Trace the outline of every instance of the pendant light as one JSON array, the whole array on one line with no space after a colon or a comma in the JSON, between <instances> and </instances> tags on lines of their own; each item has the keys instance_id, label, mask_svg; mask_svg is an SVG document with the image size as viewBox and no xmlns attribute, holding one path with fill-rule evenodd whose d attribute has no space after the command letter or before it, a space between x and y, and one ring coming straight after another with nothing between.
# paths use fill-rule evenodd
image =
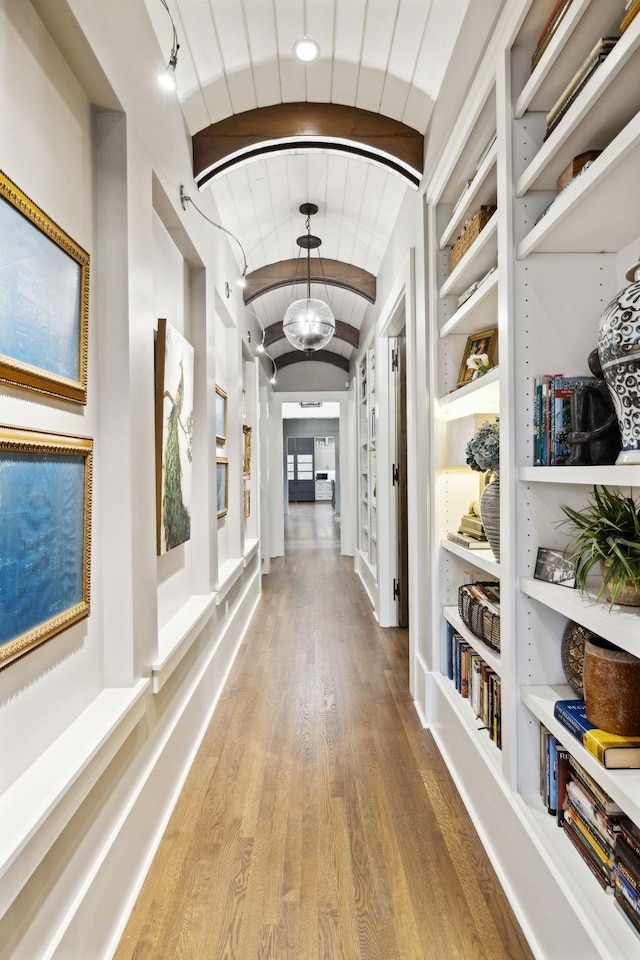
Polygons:
<instances>
[{"instance_id":1,"label":"pendant light","mask_svg":"<svg viewBox=\"0 0 640 960\"><path fill-rule=\"evenodd\" d=\"M283 321L283 331L287 339L295 348L304 352L309 356L329 343L335 332L335 318L331 309L325 301L311 297L311 282L310 255L311 249L318 249L323 241L310 233L310 217L318 212L318 206L312 203L304 203L299 208L301 213L306 216L306 224L307 234L297 238L298 247L307 251L307 298L292 302L286 310Z\"/></svg>"}]
</instances>

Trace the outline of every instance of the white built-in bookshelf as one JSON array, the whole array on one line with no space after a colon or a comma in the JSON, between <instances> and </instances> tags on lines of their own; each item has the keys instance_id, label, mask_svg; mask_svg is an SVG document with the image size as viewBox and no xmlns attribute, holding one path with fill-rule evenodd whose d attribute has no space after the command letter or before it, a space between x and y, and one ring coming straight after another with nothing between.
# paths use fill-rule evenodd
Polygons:
<instances>
[{"instance_id":1,"label":"white built-in bookshelf","mask_svg":"<svg viewBox=\"0 0 640 960\"><path fill-rule=\"evenodd\" d=\"M358 369L358 456L359 544L359 554L366 567L370 578L375 582L377 570L377 479L376 426L377 409L376 404L376 357L374 347L369 347L366 352Z\"/></svg>"},{"instance_id":2,"label":"white built-in bookshelf","mask_svg":"<svg viewBox=\"0 0 640 960\"><path fill-rule=\"evenodd\" d=\"M606 771L553 717L554 700L571 695L561 667L560 650L564 627L572 619L640 657L640 610L609 606L592 592L589 596L532 578L538 547L564 547L561 504L583 505L594 483L640 492L640 467L533 467L533 378L547 373L588 374L587 357L596 344L597 327L604 307L624 284L624 272L640 255L640 15L635 19L545 141L546 115L601 36L617 35L625 0L574 0L532 74L530 61L539 35L553 7L551 0L507 0L492 42L426 191L428 277L431 486L428 491L432 528L429 639L417 667L425 673L415 688L426 691L417 708L430 724L537 957L549 960L566 956L620 960L640 956L640 939L598 884L539 799L539 723L545 724L636 822L640 822L640 771ZM463 447L480 421L500 417L501 459L501 563L486 550L468 550L447 540L471 501L479 499L478 476L464 466ZM502 679L502 751L489 741L446 675L446 634L451 624ZM466 629L457 612L458 587L471 579L501 581L501 651L496 654ZM457 390L456 381L468 336L494 327L498 329L497 363L491 373ZM449 251L464 224L482 204L496 205L497 211L453 270L449 270ZM602 151L590 166L555 199L556 180L573 157L588 149ZM459 296L492 267L496 268L466 301Z\"/></svg>"}]
</instances>

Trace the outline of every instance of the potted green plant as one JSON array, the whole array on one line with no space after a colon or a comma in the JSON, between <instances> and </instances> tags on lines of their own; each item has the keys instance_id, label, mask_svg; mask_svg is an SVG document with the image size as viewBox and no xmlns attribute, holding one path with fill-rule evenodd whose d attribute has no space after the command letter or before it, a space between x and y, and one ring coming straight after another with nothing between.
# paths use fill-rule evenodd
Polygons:
<instances>
[{"instance_id":1,"label":"potted green plant","mask_svg":"<svg viewBox=\"0 0 640 960\"><path fill-rule=\"evenodd\" d=\"M598 597L608 594L611 605L617 603L634 606L640 606L640 501L604 486L599 490L595 485L586 505L581 511L561 504L565 517L559 525L569 524L571 530L568 554L574 562L576 585L583 593L586 589L588 579L594 567L600 566L603 578Z\"/></svg>"},{"instance_id":2,"label":"potted green plant","mask_svg":"<svg viewBox=\"0 0 640 960\"><path fill-rule=\"evenodd\" d=\"M499 436L499 421L491 422L485 421L468 443L465 451L467 464L472 470L484 473L487 481L480 499L480 514L485 533L495 559L499 561L500 551L500 524L499 503L500 499L499 472L500 457Z\"/></svg>"}]
</instances>

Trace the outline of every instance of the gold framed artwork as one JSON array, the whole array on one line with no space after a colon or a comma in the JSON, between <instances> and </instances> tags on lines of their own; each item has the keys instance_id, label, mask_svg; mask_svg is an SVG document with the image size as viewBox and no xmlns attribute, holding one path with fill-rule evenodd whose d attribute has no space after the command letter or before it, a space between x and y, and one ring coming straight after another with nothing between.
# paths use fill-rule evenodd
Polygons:
<instances>
[{"instance_id":1,"label":"gold framed artwork","mask_svg":"<svg viewBox=\"0 0 640 960\"><path fill-rule=\"evenodd\" d=\"M90 256L78 244L4 174L0 171L0 381L83 404L87 398L87 366Z\"/></svg>"},{"instance_id":2,"label":"gold framed artwork","mask_svg":"<svg viewBox=\"0 0 640 960\"><path fill-rule=\"evenodd\" d=\"M228 511L229 469L229 462L227 458L218 457L216 460L216 489L217 517L219 518L225 515Z\"/></svg>"},{"instance_id":3,"label":"gold framed artwork","mask_svg":"<svg viewBox=\"0 0 640 960\"><path fill-rule=\"evenodd\" d=\"M496 327L483 332L471 334L467 340L457 380L457 387L461 387L474 381L485 374L493 367L498 338L498 331Z\"/></svg>"},{"instance_id":4,"label":"gold framed artwork","mask_svg":"<svg viewBox=\"0 0 640 960\"><path fill-rule=\"evenodd\" d=\"M0 596L3 600L0 621L0 669L89 615L90 610L90 558L93 443L92 439L17 429L0 425Z\"/></svg>"},{"instance_id":5,"label":"gold framed artwork","mask_svg":"<svg viewBox=\"0 0 640 960\"><path fill-rule=\"evenodd\" d=\"M216 442L220 445L224 445L226 441L227 431L227 394L222 387L216 384L215 391L215 412Z\"/></svg>"},{"instance_id":6,"label":"gold framed artwork","mask_svg":"<svg viewBox=\"0 0 640 960\"><path fill-rule=\"evenodd\" d=\"M157 554L161 555L189 540L191 527L191 466L192 462L194 351L192 346L164 317L158 320L158 332L156 352L156 502Z\"/></svg>"},{"instance_id":7,"label":"gold framed artwork","mask_svg":"<svg viewBox=\"0 0 640 960\"><path fill-rule=\"evenodd\" d=\"M250 490L246 488L243 492L243 515L245 519L250 517Z\"/></svg>"},{"instance_id":8,"label":"gold framed artwork","mask_svg":"<svg viewBox=\"0 0 640 960\"><path fill-rule=\"evenodd\" d=\"M251 447L252 427L243 424L243 476L245 479L249 479L251 475Z\"/></svg>"}]
</instances>

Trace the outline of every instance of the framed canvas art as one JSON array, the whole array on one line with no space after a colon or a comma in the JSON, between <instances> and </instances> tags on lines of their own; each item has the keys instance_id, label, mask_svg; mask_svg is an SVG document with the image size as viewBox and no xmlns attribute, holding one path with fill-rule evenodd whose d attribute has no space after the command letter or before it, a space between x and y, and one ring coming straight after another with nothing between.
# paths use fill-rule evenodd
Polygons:
<instances>
[{"instance_id":1,"label":"framed canvas art","mask_svg":"<svg viewBox=\"0 0 640 960\"><path fill-rule=\"evenodd\" d=\"M246 488L243 492L243 515L245 519L250 517L250 490Z\"/></svg>"},{"instance_id":2,"label":"framed canvas art","mask_svg":"<svg viewBox=\"0 0 640 960\"><path fill-rule=\"evenodd\" d=\"M166 319L161 318L158 323L156 366L156 487L157 553L161 555L189 540L191 527L191 483L192 461L194 352L191 345Z\"/></svg>"},{"instance_id":3,"label":"framed canvas art","mask_svg":"<svg viewBox=\"0 0 640 960\"><path fill-rule=\"evenodd\" d=\"M90 561L93 440L24 430L0 426L0 669L90 614Z\"/></svg>"},{"instance_id":4,"label":"framed canvas art","mask_svg":"<svg viewBox=\"0 0 640 960\"><path fill-rule=\"evenodd\" d=\"M218 457L216 461L216 488L217 510L217 517L219 518L227 514L228 508L228 498L229 478L228 474L229 462L227 458Z\"/></svg>"},{"instance_id":5,"label":"framed canvas art","mask_svg":"<svg viewBox=\"0 0 640 960\"><path fill-rule=\"evenodd\" d=\"M216 400L215 412L216 424L216 442L220 445L224 445L226 441L227 429L227 393L221 387L216 384L215 390L216 394L215 400Z\"/></svg>"},{"instance_id":6,"label":"framed canvas art","mask_svg":"<svg viewBox=\"0 0 640 960\"><path fill-rule=\"evenodd\" d=\"M79 403L86 403L87 388L88 312L90 255L78 245L8 178L0 171L0 380L12 384Z\"/></svg>"},{"instance_id":7,"label":"framed canvas art","mask_svg":"<svg viewBox=\"0 0 640 960\"><path fill-rule=\"evenodd\" d=\"M249 479L251 475L251 447L252 427L243 424L243 476L245 479Z\"/></svg>"}]
</instances>

